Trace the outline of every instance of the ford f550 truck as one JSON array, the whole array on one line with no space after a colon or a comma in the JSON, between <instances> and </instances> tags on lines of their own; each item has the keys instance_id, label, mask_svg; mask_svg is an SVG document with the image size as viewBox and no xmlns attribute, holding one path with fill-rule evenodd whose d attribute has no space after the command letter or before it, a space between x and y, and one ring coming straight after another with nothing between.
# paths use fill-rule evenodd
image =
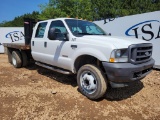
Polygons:
<instances>
[{"instance_id":1,"label":"ford f550 truck","mask_svg":"<svg viewBox=\"0 0 160 120\"><path fill-rule=\"evenodd\" d=\"M30 59L33 59L37 65L41 66L48 69L65 74L76 74L78 86L81 93L90 99L97 99L103 96L107 90L108 84L115 88L119 87L123 87L127 86L133 82L143 79L146 75L150 73L155 62L152 58L152 51L153 47L152 44L146 41L131 38L119 37L115 37L107 35L102 29L95 24L88 21L70 18L60 18L58 19L53 19L42 21L37 22L31 19L25 19L24 25L25 31L25 44L4 43L3 45L7 48L8 57L8 61L16 68L27 66ZM35 24L34 31L33 28L33 24Z\"/></svg>"}]
</instances>

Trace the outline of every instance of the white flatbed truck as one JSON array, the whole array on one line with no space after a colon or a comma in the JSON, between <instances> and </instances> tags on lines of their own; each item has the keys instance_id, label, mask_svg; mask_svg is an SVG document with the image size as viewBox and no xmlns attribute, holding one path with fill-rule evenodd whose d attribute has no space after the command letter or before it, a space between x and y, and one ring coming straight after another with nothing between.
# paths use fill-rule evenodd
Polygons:
<instances>
[{"instance_id":1,"label":"white flatbed truck","mask_svg":"<svg viewBox=\"0 0 160 120\"><path fill-rule=\"evenodd\" d=\"M133 82L143 79L146 75L150 73L155 62L152 58L152 51L153 47L151 43L141 40L131 38L119 37L115 37L107 35L102 29L95 24L88 21L71 18L60 18L56 19L52 19L43 21L36 22L30 19L25 19L24 25L25 31L25 44L3 43L4 47L7 49L8 57L8 61L16 68L27 66L30 59L33 59L37 65L41 66L48 69L65 74L76 74L78 86L81 93L90 99L97 99L103 97L109 85L115 88L119 87L123 87L127 86ZM33 31L33 24L36 23L36 24Z\"/></svg>"}]
</instances>

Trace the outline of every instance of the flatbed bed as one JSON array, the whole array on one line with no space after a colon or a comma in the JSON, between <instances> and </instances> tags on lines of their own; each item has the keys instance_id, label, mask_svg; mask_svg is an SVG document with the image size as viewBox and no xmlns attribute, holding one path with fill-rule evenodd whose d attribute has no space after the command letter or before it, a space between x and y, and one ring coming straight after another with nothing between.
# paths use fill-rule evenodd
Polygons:
<instances>
[{"instance_id":1,"label":"flatbed bed","mask_svg":"<svg viewBox=\"0 0 160 120\"><path fill-rule=\"evenodd\" d=\"M30 50L31 48L31 46L29 45L24 44L26 43L3 43L3 46L8 48L12 48L24 50Z\"/></svg>"}]
</instances>

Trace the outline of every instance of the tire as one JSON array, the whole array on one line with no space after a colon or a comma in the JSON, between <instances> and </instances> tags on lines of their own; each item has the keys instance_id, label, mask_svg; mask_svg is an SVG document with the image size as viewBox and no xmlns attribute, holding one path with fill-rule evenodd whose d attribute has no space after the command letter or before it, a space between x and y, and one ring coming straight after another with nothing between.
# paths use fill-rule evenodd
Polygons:
<instances>
[{"instance_id":1,"label":"tire","mask_svg":"<svg viewBox=\"0 0 160 120\"><path fill-rule=\"evenodd\" d=\"M8 61L8 62L12 64L12 52L8 47L7 49Z\"/></svg>"},{"instance_id":2,"label":"tire","mask_svg":"<svg viewBox=\"0 0 160 120\"><path fill-rule=\"evenodd\" d=\"M28 65L29 61L28 62L28 57L25 51L21 51L22 59L22 66L25 67Z\"/></svg>"},{"instance_id":3,"label":"tire","mask_svg":"<svg viewBox=\"0 0 160 120\"><path fill-rule=\"evenodd\" d=\"M103 97L107 89L107 82L105 77L104 74L99 67L94 65L87 64L83 66L79 69L77 76L77 82L80 92L88 98L92 100L95 100L100 98Z\"/></svg>"},{"instance_id":4,"label":"tire","mask_svg":"<svg viewBox=\"0 0 160 120\"><path fill-rule=\"evenodd\" d=\"M19 51L13 51L12 54L12 63L15 68L20 68L22 65L22 61L21 56Z\"/></svg>"}]
</instances>

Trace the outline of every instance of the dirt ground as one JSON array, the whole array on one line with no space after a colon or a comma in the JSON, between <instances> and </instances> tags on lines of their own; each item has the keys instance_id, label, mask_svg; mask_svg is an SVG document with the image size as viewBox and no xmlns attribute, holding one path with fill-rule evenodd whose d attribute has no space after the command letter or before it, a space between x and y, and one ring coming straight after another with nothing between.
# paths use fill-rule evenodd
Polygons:
<instances>
[{"instance_id":1,"label":"dirt ground","mask_svg":"<svg viewBox=\"0 0 160 120\"><path fill-rule=\"evenodd\" d=\"M104 98L97 101L92 101L88 99L80 93L79 93L75 77L61 74L44 69L33 64L28 67L24 68L17 69L7 62L7 55L0 54L0 120L48 120L75 119L84 120L90 119L94 119L101 120L105 119L112 120L139 120L143 119L156 120L160 119L160 71L155 70L140 82L135 83L131 86L126 88L116 89L109 89L106 94Z\"/></svg>"}]
</instances>

